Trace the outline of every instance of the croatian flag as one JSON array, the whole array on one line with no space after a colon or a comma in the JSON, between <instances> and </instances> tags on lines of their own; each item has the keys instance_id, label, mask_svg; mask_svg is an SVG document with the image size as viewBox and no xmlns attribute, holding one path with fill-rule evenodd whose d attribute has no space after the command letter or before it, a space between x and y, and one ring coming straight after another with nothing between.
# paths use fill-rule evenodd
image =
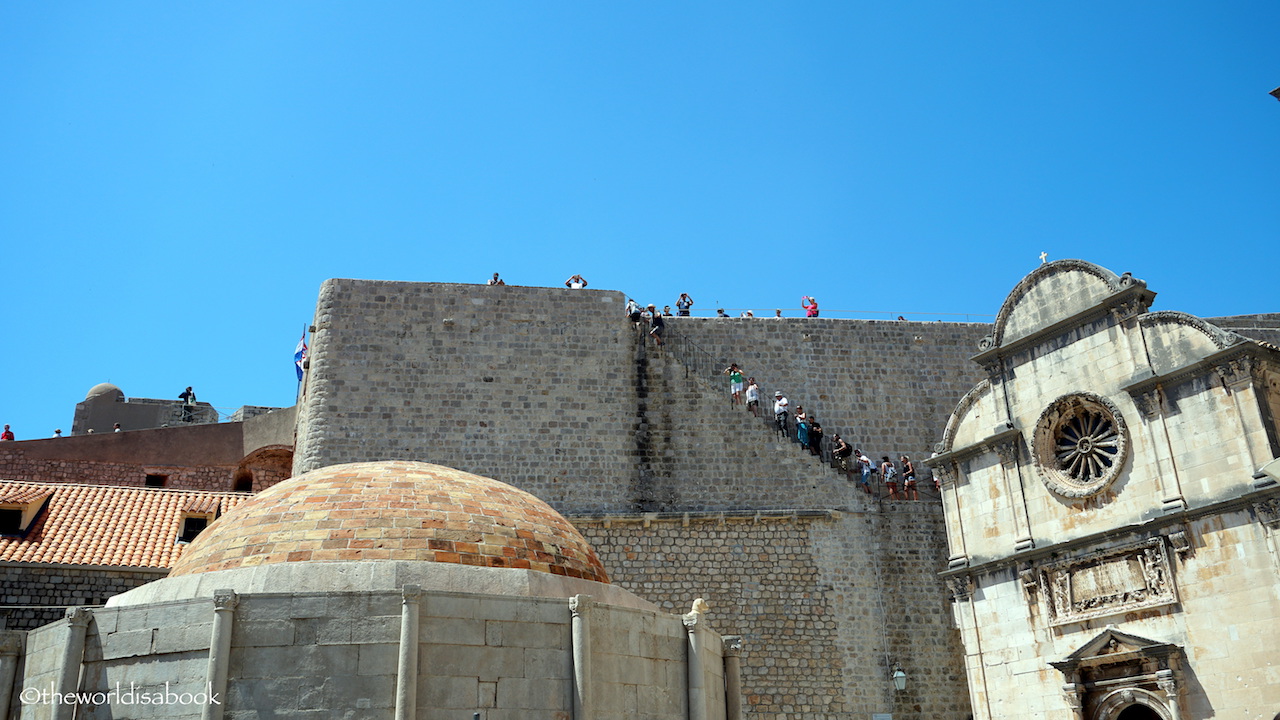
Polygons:
<instances>
[{"instance_id":1,"label":"croatian flag","mask_svg":"<svg viewBox=\"0 0 1280 720\"><path fill-rule=\"evenodd\" d=\"M298 381L302 380L304 372L304 363L307 358L307 345L305 340L306 334L305 329L295 351L294 360Z\"/></svg>"}]
</instances>

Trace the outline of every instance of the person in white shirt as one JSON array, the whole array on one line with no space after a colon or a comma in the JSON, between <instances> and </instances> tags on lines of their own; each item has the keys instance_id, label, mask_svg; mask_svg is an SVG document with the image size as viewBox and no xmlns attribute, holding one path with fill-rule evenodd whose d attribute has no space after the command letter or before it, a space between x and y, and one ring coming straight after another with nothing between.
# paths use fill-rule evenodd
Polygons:
<instances>
[{"instance_id":1,"label":"person in white shirt","mask_svg":"<svg viewBox=\"0 0 1280 720\"><path fill-rule=\"evenodd\" d=\"M587 281L579 274L575 274L565 281L565 286L572 289L581 289L587 287Z\"/></svg>"},{"instance_id":2,"label":"person in white shirt","mask_svg":"<svg viewBox=\"0 0 1280 720\"><path fill-rule=\"evenodd\" d=\"M789 402L780 390L775 393L774 414L778 432L785 437L787 434L787 422Z\"/></svg>"}]
</instances>

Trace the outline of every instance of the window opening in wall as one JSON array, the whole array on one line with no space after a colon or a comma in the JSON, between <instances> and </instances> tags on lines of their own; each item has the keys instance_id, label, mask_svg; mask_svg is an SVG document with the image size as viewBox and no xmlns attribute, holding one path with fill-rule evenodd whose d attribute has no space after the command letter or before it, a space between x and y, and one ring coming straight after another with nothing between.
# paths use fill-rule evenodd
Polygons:
<instances>
[{"instance_id":1,"label":"window opening in wall","mask_svg":"<svg viewBox=\"0 0 1280 720\"><path fill-rule=\"evenodd\" d=\"M4 508L0 510L0 535L20 535L22 530L22 522L23 514L22 509Z\"/></svg>"},{"instance_id":2,"label":"window opening in wall","mask_svg":"<svg viewBox=\"0 0 1280 720\"><path fill-rule=\"evenodd\" d=\"M168 475L156 474L146 474L145 486L155 488L165 487L168 479Z\"/></svg>"},{"instance_id":3,"label":"window opening in wall","mask_svg":"<svg viewBox=\"0 0 1280 720\"><path fill-rule=\"evenodd\" d=\"M209 522L209 518L202 516L190 516L183 519L182 529L177 541L180 543L188 543L195 539L207 526Z\"/></svg>"},{"instance_id":4,"label":"window opening in wall","mask_svg":"<svg viewBox=\"0 0 1280 720\"><path fill-rule=\"evenodd\" d=\"M252 492L253 478L249 472L236 477L234 480L233 491L236 492Z\"/></svg>"}]
</instances>

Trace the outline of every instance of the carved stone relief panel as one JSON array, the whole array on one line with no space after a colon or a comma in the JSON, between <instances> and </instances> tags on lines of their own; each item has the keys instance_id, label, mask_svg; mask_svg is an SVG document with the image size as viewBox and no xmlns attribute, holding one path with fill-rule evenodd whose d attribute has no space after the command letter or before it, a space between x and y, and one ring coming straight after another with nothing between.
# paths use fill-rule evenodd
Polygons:
<instances>
[{"instance_id":1,"label":"carved stone relief panel","mask_svg":"<svg viewBox=\"0 0 1280 720\"><path fill-rule=\"evenodd\" d=\"M1177 601L1176 588L1171 576L1169 557L1162 537L1120 548L1092 553L1086 556L1045 566L1041 572L1052 624L1058 625L1173 603Z\"/></svg>"}]
</instances>

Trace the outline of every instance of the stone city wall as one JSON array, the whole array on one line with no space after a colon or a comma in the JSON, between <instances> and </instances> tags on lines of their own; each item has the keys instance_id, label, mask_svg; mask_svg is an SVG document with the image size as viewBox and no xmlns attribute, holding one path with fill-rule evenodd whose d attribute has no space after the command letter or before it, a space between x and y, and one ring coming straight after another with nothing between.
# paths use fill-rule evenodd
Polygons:
<instances>
[{"instance_id":1,"label":"stone city wall","mask_svg":"<svg viewBox=\"0 0 1280 720\"><path fill-rule=\"evenodd\" d=\"M944 563L945 547L940 508L934 503L903 504L881 512L766 514L672 513L601 517L576 516L571 519L597 551L615 583L672 612L685 612L697 596L711 603L708 622L721 633L742 635L743 710L754 718L811 718L835 720L891 711L898 719L944 718L962 720L969 711L960 643L936 569ZM889 683L889 661L900 663L910 678L907 691L895 694Z\"/></svg>"},{"instance_id":2,"label":"stone city wall","mask_svg":"<svg viewBox=\"0 0 1280 720\"><path fill-rule=\"evenodd\" d=\"M103 604L110 597L166 576L168 570L150 570L138 568L105 568L27 563L2 563L0 567L0 629L30 630L63 618L66 607Z\"/></svg>"},{"instance_id":3,"label":"stone city wall","mask_svg":"<svg viewBox=\"0 0 1280 720\"><path fill-rule=\"evenodd\" d=\"M674 354L640 346L641 337L622 318L624 295L609 291L330 280L321 289L309 372L300 404L294 474L341 462L405 459L433 462L498 479L534 493L562 512L577 512L845 505L842 486L827 479L815 481L762 447L770 435L758 425L727 415L727 378L719 388L703 378L690 383ZM830 432L841 432L870 453L926 455L956 402L980 377L970 358L988 325L813 319L672 319L671 327L718 355L738 361L768 389L782 388L795 404L810 405Z\"/></svg>"},{"instance_id":4,"label":"stone city wall","mask_svg":"<svg viewBox=\"0 0 1280 720\"><path fill-rule=\"evenodd\" d=\"M984 376L980 367L969 359L978 352L978 342L992 330L986 323L942 323L814 318L676 318L670 321L672 332L683 334L721 363L737 362L747 376L754 376L764 392L761 403L771 406L775 390L782 390L794 409L801 404L822 423L829 437L834 431L878 461L885 454L895 459L904 453L918 460L930 454L952 410L963 395ZM721 378L724 394L728 394L728 378Z\"/></svg>"}]
</instances>

